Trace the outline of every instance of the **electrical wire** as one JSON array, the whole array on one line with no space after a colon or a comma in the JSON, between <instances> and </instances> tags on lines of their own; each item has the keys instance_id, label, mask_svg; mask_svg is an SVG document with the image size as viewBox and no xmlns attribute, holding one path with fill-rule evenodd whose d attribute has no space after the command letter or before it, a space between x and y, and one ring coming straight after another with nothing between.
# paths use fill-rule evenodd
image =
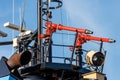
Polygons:
<instances>
[{"instance_id":1,"label":"electrical wire","mask_svg":"<svg viewBox=\"0 0 120 80\"><path fill-rule=\"evenodd\" d=\"M60 14L61 20L60 18L60 23L63 24L63 18L62 13L63 15L62 10L62 8L60 8ZM64 41L63 30L62 33L62 43L64 46ZM62 51L64 57L64 52L65 54L64 50L65 50L63 46L63 53ZM61 1L62 3L62 0Z\"/></svg>"},{"instance_id":2,"label":"electrical wire","mask_svg":"<svg viewBox=\"0 0 120 80\"><path fill-rule=\"evenodd\" d=\"M100 46L101 43L96 41L89 41L96 44ZM106 51L102 46L102 51L105 52Z\"/></svg>"}]
</instances>

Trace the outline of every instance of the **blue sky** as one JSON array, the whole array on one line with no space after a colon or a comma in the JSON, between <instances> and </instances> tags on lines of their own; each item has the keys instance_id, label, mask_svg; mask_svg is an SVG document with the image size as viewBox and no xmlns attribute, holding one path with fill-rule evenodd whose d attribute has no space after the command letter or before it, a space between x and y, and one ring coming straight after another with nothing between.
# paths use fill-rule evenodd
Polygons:
<instances>
[{"instance_id":1,"label":"blue sky","mask_svg":"<svg viewBox=\"0 0 120 80\"><path fill-rule=\"evenodd\" d=\"M52 21L56 23L61 23L65 25L72 26L72 27L85 28L93 31L95 36L112 38L116 40L118 42L111 44L113 43L104 43L104 49L107 50L107 54L104 69L104 73L107 75L108 79L109 80L119 80L119 76L120 68L119 70L120 64L120 63L118 63L120 59L120 55L119 51L120 45L120 32L119 34L120 26L120 2L119 0L63 0L64 2L62 9L54 10L53 12L53 16L54 14ZM12 9L12 0L0 0L0 30L5 31L7 34L8 32L8 37L4 38L0 37L0 42L5 41L12 40L12 33L13 31L4 27L3 26L4 23L10 21L8 22L13 22L12 14L13 16ZM37 0L26 0L25 17L25 22L29 29L31 29L35 30L37 25L36 26L37 21L36 10L36 4ZM23 5L24 0L15 0L15 14L14 23L18 25L20 24L20 9ZM0 46L0 57L3 56L10 57L13 51L12 50L11 45L7 46ZM90 44L89 46L93 46L93 49L95 46L89 42L85 44L84 43L83 48L91 49L88 46L88 44ZM68 55L69 51L64 51L67 49L62 50L64 48L61 48L59 49L66 53L68 54L66 54L61 54L65 56ZM72 42L70 37L68 36L67 35L68 44ZM63 41L58 43L65 43L66 41L67 40L60 41ZM63 37L61 36L57 37L56 36L56 40L59 40L59 37ZM15 30L15 36L17 36L16 32ZM56 44L59 41L55 41ZM62 13L62 17L61 15Z\"/></svg>"}]
</instances>

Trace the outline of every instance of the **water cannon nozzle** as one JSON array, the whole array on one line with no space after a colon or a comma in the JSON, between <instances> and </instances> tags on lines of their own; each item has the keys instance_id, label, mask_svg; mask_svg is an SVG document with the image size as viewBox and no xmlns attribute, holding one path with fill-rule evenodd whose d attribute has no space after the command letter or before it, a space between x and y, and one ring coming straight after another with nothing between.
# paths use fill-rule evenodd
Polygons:
<instances>
[{"instance_id":1,"label":"water cannon nozzle","mask_svg":"<svg viewBox=\"0 0 120 80\"><path fill-rule=\"evenodd\" d=\"M84 33L89 34L93 34L93 31L89 30L86 29L86 32Z\"/></svg>"},{"instance_id":2,"label":"water cannon nozzle","mask_svg":"<svg viewBox=\"0 0 120 80\"><path fill-rule=\"evenodd\" d=\"M109 39L109 43L115 43L117 41L113 39Z\"/></svg>"}]
</instances>

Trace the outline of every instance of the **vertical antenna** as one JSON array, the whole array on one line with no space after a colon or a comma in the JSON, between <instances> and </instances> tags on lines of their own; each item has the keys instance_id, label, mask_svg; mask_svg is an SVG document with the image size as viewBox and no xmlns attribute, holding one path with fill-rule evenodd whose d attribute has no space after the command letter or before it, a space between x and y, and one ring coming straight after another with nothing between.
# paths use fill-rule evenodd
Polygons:
<instances>
[{"instance_id":1,"label":"vertical antenna","mask_svg":"<svg viewBox=\"0 0 120 80\"><path fill-rule=\"evenodd\" d=\"M23 9L19 8L19 12L20 22L19 26L20 24L20 30L21 32L21 27L22 19L21 18L22 10Z\"/></svg>"},{"instance_id":2,"label":"vertical antenna","mask_svg":"<svg viewBox=\"0 0 120 80\"><path fill-rule=\"evenodd\" d=\"M60 8L60 13L61 17L60 21L62 25L63 23L63 19L62 12L62 8ZM64 39L63 38L64 38L63 34L63 30L62 32L62 44L64 45ZM63 55L61 56L64 56L64 46L63 48L63 53L62 51ZM61 1L62 1L63 0L61 0Z\"/></svg>"},{"instance_id":3,"label":"vertical antenna","mask_svg":"<svg viewBox=\"0 0 120 80\"><path fill-rule=\"evenodd\" d=\"M46 39L47 44L46 49L46 53L47 59L46 57L46 62L52 63L52 34L50 34L50 39L48 40ZM51 13L50 12L50 8L49 10L50 6L50 0L45 1L47 2L47 14ZM46 20L49 21L50 19L49 20L49 15L47 15Z\"/></svg>"},{"instance_id":4,"label":"vertical antenna","mask_svg":"<svg viewBox=\"0 0 120 80\"><path fill-rule=\"evenodd\" d=\"M69 17L68 19L69 14L66 12L65 11L66 15L66 25L70 26L68 25L70 25L69 22ZM70 44L70 34L69 36L70 32L68 31L67 30L68 35L67 39L68 37L68 44Z\"/></svg>"},{"instance_id":5,"label":"vertical antenna","mask_svg":"<svg viewBox=\"0 0 120 80\"><path fill-rule=\"evenodd\" d=\"M13 21L12 21L14 25L14 0L13 0L13 4L12 9L13 7L12 11L13 13L12 17ZM14 30L12 30L12 38L14 38ZM14 48L12 46L12 53L14 53Z\"/></svg>"},{"instance_id":6,"label":"vertical antenna","mask_svg":"<svg viewBox=\"0 0 120 80\"><path fill-rule=\"evenodd\" d=\"M24 20L24 16L26 4L26 0L24 0L23 7L21 10L21 18L20 31L21 31L24 26L26 27L25 21Z\"/></svg>"},{"instance_id":7,"label":"vertical antenna","mask_svg":"<svg viewBox=\"0 0 120 80\"><path fill-rule=\"evenodd\" d=\"M13 18L13 25L14 23L14 0L13 1L13 7L12 5L13 9L13 16L12 14Z\"/></svg>"},{"instance_id":8,"label":"vertical antenna","mask_svg":"<svg viewBox=\"0 0 120 80\"><path fill-rule=\"evenodd\" d=\"M38 14L37 12L38 16L38 24L37 22L38 26L38 35L41 34L42 34L42 0L38 0L38 5L37 3L38 7L37 5L38 9ZM38 37L38 46L39 51L37 53L37 59L40 59L40 61L37 61L37 63L42 62L43 58L42 55L43 57L42 48L42 41L41 39L40 41Z\"/></svg>"}]
</instances>

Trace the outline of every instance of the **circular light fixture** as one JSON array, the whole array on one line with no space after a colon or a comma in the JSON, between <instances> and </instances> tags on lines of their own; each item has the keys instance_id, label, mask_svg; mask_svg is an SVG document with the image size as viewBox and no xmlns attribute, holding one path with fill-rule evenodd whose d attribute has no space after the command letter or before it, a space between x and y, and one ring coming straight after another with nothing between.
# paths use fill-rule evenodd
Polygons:
<instances>
[{"instance_id":1,"label":"circular light fixture","mask_svg":"<svg viewBox=\"0 0 120 80\"><path fill-rule=\"evenodd\" d=\"M104 63L105 57L103 53L92 50L90 50L86 55L86 63L93 66L100 66Z\"/></svg>"}]
</instances>

